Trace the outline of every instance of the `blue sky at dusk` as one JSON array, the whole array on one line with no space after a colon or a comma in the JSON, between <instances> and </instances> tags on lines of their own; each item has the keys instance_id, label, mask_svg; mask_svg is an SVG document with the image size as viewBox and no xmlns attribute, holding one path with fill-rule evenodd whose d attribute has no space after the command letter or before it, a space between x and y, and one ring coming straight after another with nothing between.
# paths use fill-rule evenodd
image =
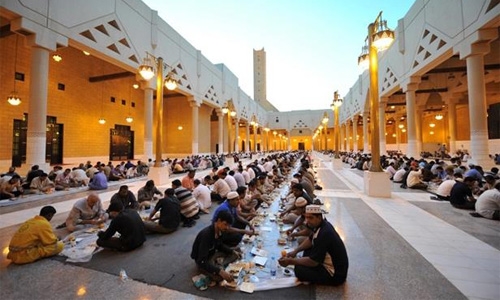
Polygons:
<instances>
[{"instance_id":1,"label":"blue sky at dusk","mask_svg":"<svg viewBox=\"0 0 500 300\"><path fill-rule=\"evenodd\" d=\"M342 98L358 78L360 71L357 65L357 60L366 37L368 24L374 21L381 10L391 29L395 29L398 21L405 15L415 0L387 0L383 1L357 0L344 1L336 0L212 0L142 0L151 8L158 11L160 16L213 63L224 63L239 79L239 84L245 93L253 98L253 49L265 49L267 56L267 98L281 111L305 109L328 109L336 89Z\"/></svg>"}]
</instances>

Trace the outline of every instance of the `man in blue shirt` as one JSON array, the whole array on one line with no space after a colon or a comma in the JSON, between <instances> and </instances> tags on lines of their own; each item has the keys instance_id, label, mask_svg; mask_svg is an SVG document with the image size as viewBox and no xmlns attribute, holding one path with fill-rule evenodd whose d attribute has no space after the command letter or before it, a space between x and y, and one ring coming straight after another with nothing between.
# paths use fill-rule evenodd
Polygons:
<instances>
[{"instance_id":1,"label":"man in blue shirt","mask_svg":"<svg viewBox=\"0 0 500 300\"><path fill-rule=\"evenodd\" d=\"M107 180L106 176L103 171L100 170L94 174L89 184L89 189L92 190L104 190L108 188Z\"/></svg>"},{"instance_id":2,"label":"man in blue shirt","mask_svg":"<svg viewBox=\"0 0 500 300\"><path fill-rule=\"evenodd\" d=\"M227 200L222 203L216 210L213 215L212 222L213 223L217 220L218 214L222 211L228 211L232 215L233 219L232 223L222 237L223 242L229 246L235 246L239 244L244 234L253 235L255 231L253 227L247 220L243 218L238 214L237 209L239 202L239 196L237 192L229 192L227 195ZM245 230L247 225L251 230Z\"/></svg>"}]
</instances>

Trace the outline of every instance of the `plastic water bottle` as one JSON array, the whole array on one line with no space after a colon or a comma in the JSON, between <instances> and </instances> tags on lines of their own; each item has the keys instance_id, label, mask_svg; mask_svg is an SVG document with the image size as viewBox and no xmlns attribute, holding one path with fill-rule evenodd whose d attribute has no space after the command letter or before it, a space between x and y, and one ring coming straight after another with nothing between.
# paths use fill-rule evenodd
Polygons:
<instances>
[{"instance_id":1,"label":"plastic water bottle","mask_svg":"<svg viewBox=\"0 0 500 300\"><path fill-rule=\"evenodd\" d=\"M128 276L125 270L123 269L121 269L119 273L120 280L123 282L127 281L128 280Z\"/></svg>"},{"instance_id":2,"label":"plastic water bottle","mask_svg":"<svg viewBox=\"0 0 500 300\"><path fill-rule=\"evenodd\" d=\"M276 261L275 256L272 256L271 258L270 267L270 271L271 279L276 279L276 271L277 273L276 266Z\"/></svg>"}]
</instances>

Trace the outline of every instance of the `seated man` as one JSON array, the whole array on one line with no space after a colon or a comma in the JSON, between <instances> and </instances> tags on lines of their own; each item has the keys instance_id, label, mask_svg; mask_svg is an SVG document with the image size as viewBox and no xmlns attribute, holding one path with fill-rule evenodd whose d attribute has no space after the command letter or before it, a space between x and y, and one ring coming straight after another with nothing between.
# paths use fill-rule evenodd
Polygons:
<instances>
[{"instance_id":1,"label":"seated man","mask_svg":"<svg viewBox=\"0 0 500 300\"><path fill-rule=\"evenodd\" d=\"M192 248L191 257L196 263L199 268L212 275L211 278L217 281L223 279L229 282L234 281L233 276L225 271L225 266L230 263L236 260L238 256L233 249L223 243L221 237L228 229L233 222L232 214L228 211L221 211L217 216L214 222L199 232L195 239ZM220 257L224 258L222 264L217 263Z\"/></svg>"},{"instance_id":2,"label":"seated man","mask_svg":"<svg viewBox=\"0 0 500 300\"><path fill-rule=\"evenodd\" d=\"M53 192L55 187L54 183L48 179L48 174L46 173L41 173L40 176L36 177L31 181L30 188L30 193L43 193L48 194Z\"/></svg>"},{"instance_id":3,"label":"seated man","mask_svg":"<svg viewBox=\"0 0 500 300\"><path fill-rule=\"evenodd\" d=\"M223 178L219 178L219 176L215 174L212 178L213 182L214 180L211 196L212 201L217 201L219 204L225 201L227 195L231 190L228 184Z\"/></svg>"},{"instance_id":4,"label":"seated man","mask_svg":"<svg viewBox=\"0 0 500 300\"><path fill-rule=\"evenodd\" d=\"M327 220L323 218L321 207L317 205L307 205L305 216L308 225L313 229L313 233L296 248L278 261L281 266L295 265L295 275L301 281L329 285L339 285L344 283L346 279L348 270L348 258L345 246L342 240L332 225ZM299 258L296 257L298 253L304 251L303 256Z\"/></svg>"},{"instance_id":5,"label":"seated man","mask_svg":"<svg viewBox=\"0 0 500 300\"><path fill-rule=\"evenodd\" d=\"M446 180L441 183L438 187L436 192L436 196L429 197L433 200L443 200L447 201L449 200L451 191L457 180L458 181L462 181L463 179L461 174L460 173L456 173L455 179Z\"/></svg>"},{"instance_id":6,"label":"seated man","mask_svg":"<svg viewBox=\"0 0 500 300\"><path fill-rule=\"evenodd\" d=\"M244 186L239 186L236 191L238 193L239 199L239 204L237 207L237 213L243 218L249 221L253 219L256 215L256 212L255 207L258 203L256 199L251 199L251 196L247 194L247 188Z\"/></svg>"},{"instance_id":7,"label":"seated man","mask_svg":"<svg viewBox=\"0 0 500 300\"><path fill-rule=\"evenodd\" d=\"M77 186L88 186L90 180L87 176L85 170L76 167L72 169L71 174L72 177L74 181Z\"/></svg>"},{"instance_id":8,"label":"seated man","mask_svg":"<svg viewBox=\"0 0 500 300\"><path fill-rule=\"evenodd\" d=\"M500 183L497 183L494 188L486 191L481 194L475 203L475 207L476 213L485 218L496 220L500 220Z\"/></svg>"},{"instance_id":9,"label":"seated man","mask_svg":"<svg viewBox=\"0 0 500 300\"><path fill-rule=\"evenodd\" d=\"M118 181L126 178L125 173L124 175L120 169L120 165L118 165L111 169L108 177L108 181Z\"/></svg>"},{"instance_id":10,"label":"seated man","mask_svg":"<svg viewBox=\"0 0 500 300\"><path fill-rule=\"evenodd\" d=\"M16 264L21 264L30 263L42 258L56 255L62 251L64 246L62 242L59 241L53 231L50 221L56 212L55 208L51 206L45 206L40 211L39 215L26 221L18 230L11 239L9 246L9 251L7 258Z\"/></svg>"},{"instance_id":11,"label":"seated man","mask_svg":"<svg viewBox=\"0 0 500 300\"><path fill-rule=\"evenodd\" d=\"M110 200L110 204L111 204L115 202L121 202L123 205L125 209L131 208L132 209L138 209L139 205L134 194L130 191L129 190L127 185L124 185L120 186L119 191L112 196Z\"/></svg>"},{"instance_id":12,"label":"seated man","mask_svg":"<svg viewBox=\"0 0 500 300\"><path fill-rule=\"evenodd\" d=\"M423 178L421 168L420 170L418 166L412 166L410 172L409 172L406 180L406 184L408 188L415 189L423 189L423 190L427 189L427 184L422 181Z\"/></svg>"},{"instance_id":13,"label":"seated man","mask_svg":"<svg viewBox=\"0 0 500 300\"><path fill-rule=\"evenodd\" d=\"M175 194L180 203L181 209L181 218L183 222L183 227L193 227L196 223L195 219L199 219L198 212L199 214L199 207L197 202L192 193L187 189L181 186L181 181L177 179L171 182L171 187L175 190Z\"/></svg>"},{"instance_id":14,"label":"seated man","mask_svg":"<svg viewBox=\"0 0 500 300\"><path fill-rule=\"evenodd\" d=\"M474 198L472 194L472 189L474 186L476 181L474 177L465 177L463 182L457 181L453 186L451 190L449 199L451 204L456 208L463 209L474 209L476 200Z\"/></svg>"},{"instance_id":15,"label":"seated man","mask_svg":"<svg viewBox=\"0 0 500 300\"><path fill-rule=\"evenodd\" d=\"M194 183L194 179L196 171L194 169L190 169L186 175L181 179L181 182L182 186L192 192L194 189L195 188Z\"/></svg>"},{"instance_id":16,"label":"seated man","mask_svg":"<svg viewBox=\"0 0 500 300\"><path fill-rule=\"evenodd\" d=\"M303 214L306 206L308 204L306 199L302 197L297 197L294 202L294 205L290 207L284 211L280 214L280 217L283 218L283 223L286 224L294 224L299 217Z\"/></svg>"},{"instance_id":17,"label":"seated man","mask_svg":"<svg viewBox=\"0 0 500 300\"><path fill-rule=\"evenodd\" d=\"M168 234L176 231L179 226L181 219L180 206L180 202L175 196L175 190L171 188L165 191L165 197L159 200L154 209L150 214L147 221L144 222L146 230L152 232ZM159 223L155 222L154 215L159 211L160 212Z\"/></svg>"},{"instance_id":18,"label":"seated man","mask_svg":"<svg viewBox=\"0 0 500 300\"><path fill-rule=\"evenodd\" d=\"M99 169L98 171L94 173L90 182L88 186L89 186L89 190L104 190L108 188L108 185L107 178L104 172Z\"/></svg>"},{"instance_id":19,"label":"seated man","mask_svg":"<svg viewBox=\"0 0 500 300\"><path fill-rule=\"evenodd\" d=\"M66 190L70 188L71 187L77 187L78 185L73 179L73 178L71 174L71 169L67 168L63 172L58 174L55 179L55 190L57 191Z\"/></svg>"},{"instance_id":20,"label":"seated man","mask_svg":"<svg viewBox=\"0 0 500 300\"><path fill-rule=\"evenodd\" d=\"M121 251L131 251L141 246L146 240L144 224L137 211L130 209L124 209L122 202L112 202L108 209L109 215L112 220L107 230L99 232L96 244L101 247ZM113 237L116 232L120 233L120 237Z\"/></svg>"},{"instance_id":21,"label":"seated man","mask_svg":"<svg viewBox=\"0 0 500 300\"><path fill-rule=\"evenodd\" d=\"M13 177L15 175L21 176L16 172L16 167L11 166L6 173L1 174L2 177L5 176Z\"/></svg>"},{"instance_id":22,"label":"seated man","mask_svg":"<svg viewBox=\"0 0 500 300\"><path fill-rule=\"evenodd\" d=\"M395 174L393 175L392 179L394 183L403 183L403 181L405 174L408 170L408 169L409 168L405 167L397 170Z\"/></svg>"},{"instance_id":23,"label":"seated man","mask_svg":"<svg viewBox=\"0 0 500 300\"><path fill-rule=\"evenodd\" d=\"M30 188L31 181L35 178L41 175L44 171L40 169L38 165L33 165L30 170L27 174L25 182L23 185L23 188L27 190Z\"/></svg>"},{"instance_id":24,"label":"seated man","mask_svg":"<svg viewBox=\"0 0 500 300\"><path fill-rule=\"evenodd\" d=\"M195 179L194 181L194 185L195 187L193 191L193 195L196 199L200 209L203 213L207 214L211 211L209 209L211 206L211 192L209 188L205 185L201 183L199 179Z\"/></svg>"},{"instance_id":25,"label":"seated man","mask_svg":"<svg viewBox=\"0 0 500 300\"><path fill-rule=\"evenodd\" d=\"M238 245L241 241L244 234L251 235L255 233L253 226L245 219L238 214L237 209L239 202L239 194L236 192L229 192L227 196L227 200L220 205L216 210L213 215L212 222L216 222L218 214L222 211L226 211L230 212L233 218L233 221L231 225L222 236L222 241L226 244L230 246L234 246ZM251 230L245 230L247 225Z\"/></svg>"},{"instance_id":26,"label":"seated man","mask_svg":"<svg viewBox=\"0 0 500 300\"><path fill-rule=\"evenodd\" d=\"M72 232L76 230L76 225L82 224L83 225L89 224L94 225L98 225L105 222L107 218L107 216L102 206L101 200L98 195L94 194L90 194L87 198L83 198L77 201L73 206L66 220L65 224L58 226L58 228L67 227L68 231Z\"/></svg>"},{"instance_id":27,"label":"seated man","mask_svg":"<svg viewBox=\"0 0 500 300\"><path fill-rule=\"evenodd\" d=\"M158 196L155 195L163 196L163 194L155 185L154 181L152 180L148 180L145 185L138 190L138 197L139 207L140 209L145 208L149 208L152 202L158 200Z\"/></svg>"},{"instance_id":28,"label":"seated man","mask_svg":"<svg viewBox=\"0 0 500 300\"><path fill-rule=\"evenodd\" d=\"M21 180L19 175L14 175L8 180L3 182L0 186L0 199L8 199L15 200L16 197L18 197L23 194L23 189L21 185Z\"/></svg>"},{"instance_id":29,"label":"seated man","mask_svg":"<svg viewBox=\"0 0 500 300\"><path fill-rule=\"evenodd\" d=\"M49 180L54 181L57 176L58 175L64 172L62 166L58 165L55 166L53 166L53 168L48 174L48 176Z\"/></svg>"}]
</instances>

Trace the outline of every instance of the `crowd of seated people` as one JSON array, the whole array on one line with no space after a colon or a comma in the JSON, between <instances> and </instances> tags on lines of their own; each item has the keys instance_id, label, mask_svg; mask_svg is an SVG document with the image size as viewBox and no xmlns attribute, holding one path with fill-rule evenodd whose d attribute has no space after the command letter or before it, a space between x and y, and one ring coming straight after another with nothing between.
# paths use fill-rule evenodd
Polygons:
<instances>
[{"instance_id":1,"label":"crowd of seated people","mask_svg":"<svg viewBox=\"0 0 500 300\"><path fill-rule=\"evenodd\" d=\"M136 165L130 161L118 163L115 167L110 161L107 165L100 162L93 164L89 161L82 163L77 167L69 168L64 169L61 165L55 165L49 173L45 173L38 165L33 165L25 177L21 177L16 171L16 167L10 167L8 171L2 174L0 178L0 200L6 199L17 200L19 196L31 194L49 194L58 191L66 191L72 188L86 187L90 190L104 190L108 188L108 181L117 181L137 177L146 176L149 171L148 165L139 160Z\"/></svg>"},{"instance_id":2,"label":"crowd of seated people","mask_svg":"<svg viewBox=\"0 0 500 300\"><path fill-rule=\"evenodd\" d=\"M446 155L447 161L441 159L443 150L441 150L437 158L431 159L432 155L418 159L411 157L409 158L398 152L380 156L380 163L392 182L400 184L400 188L424 190L433 194L430 198L434 200L449 201L454 208L477 210L470 215L494 219L498 219L498 211L500 207L500 195L495 187L500 181L497 167L493 167L489 172L485 172L482 166L467 163L470 157L467 151L458 151L452 155ZM341 158L343 162L358 170L369 170L372 163L370 155L359 152L340 152ZM490 156L494 163L500 162L500 154ZM333 152L324 154L333 155Z\"/></svg>"}]
</instances>

